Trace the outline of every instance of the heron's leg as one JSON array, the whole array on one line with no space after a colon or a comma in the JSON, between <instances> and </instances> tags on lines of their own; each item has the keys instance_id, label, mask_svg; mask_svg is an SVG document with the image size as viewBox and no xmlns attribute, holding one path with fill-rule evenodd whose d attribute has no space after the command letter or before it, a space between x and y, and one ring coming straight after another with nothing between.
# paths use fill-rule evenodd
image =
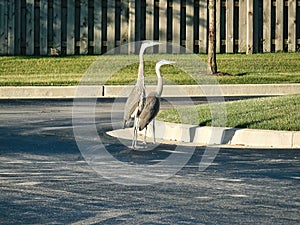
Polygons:
<instances>
[{"instance_id":1,"label":"heron's leg","mask_svg":"<svg viewBox=\"0 0 300 225\"><path fill-rule=\"evenodd\" d=\"M153 143L155 144L156 143L155 132L155 120L154 118L152 122L153 136Z\"/></svg>"},{"instance_id":2,"label":"heron's leg","mask_svg":"<svg viewBox=\"0 0 300 225\"><path fill-rule=\"evenodd\" d=\"M131 148L134 149L135 149L135 144L136 146L135 139L135 127L133 127L133 136Z\"/></svg>"},{"instance_id":3,"label":"heron's leg","mask_svg":"<svg viewBox=\"0 0 300 225\"><path fill-rule=\"evenodd\" d=\"M134 150L136 148L137 138L137 120L138 120L135 116L134 121L133 132L133 136L132 147Z\"/></svg>"},{"instance_id":4,"label":"heron's leg","mask_svg":"<svg viewBox=\"0 0 300 225\"><path fill-rule=\"evenodd\" d=\"M147 144L146 141L147 129L147 125L145 128L144 139L143 144Z\"/></svg>"}]
</instances>

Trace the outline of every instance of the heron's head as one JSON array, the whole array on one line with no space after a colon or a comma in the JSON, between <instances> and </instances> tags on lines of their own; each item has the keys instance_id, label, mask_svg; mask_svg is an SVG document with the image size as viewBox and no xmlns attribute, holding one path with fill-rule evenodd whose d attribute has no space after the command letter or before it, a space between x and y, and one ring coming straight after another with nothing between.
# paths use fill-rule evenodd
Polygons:
<instances>
[{"instance_id":1,"label":"heron's head","mask_svg":"<svg viewBox=\"0 0 300 225\"><path fill-rule=\"evenodd\" d=\"M143 41L142 46L141 44L140 53L139 53L141 60L142 58L144 53L146 49L146 48L161 44L160 42L149 40L145 40L147 41Z\"/></svg>"},{"instance_id":2,"label":"heron's head","mask_svg":"<svg viewBox=\"0 0 300 225\"><path fill-rule=\"evenodd\" d=\"M141 48L142 47L145 49L149 47L150 47L161 44L161 43L156 41L150 40L147 40L143 41Z\"/></svg>"},{"instance_id":3,"label":"heron's head","mask_svg":"<svg viewBox=\"0 0 300 225\"><path fill-rule=\"evenodd\" d=\"M156 64L156 72L159 73L159 70L161 66L166 65L177 63L174 61L170 61L162 59L163 60L159 60Z\"/></svg>"},{"instance_id":4,"label":"heron's head","mask_svg":"<svg viewBox=\"0 0 300 225\"><path fill-rule=\"evenodd\" d=\"M163 65L167 65L177 63L174 61L170 61L162 59L163 60L159 60L156 65L157 67L161 67Z\"/></svg>"}]
</instances>

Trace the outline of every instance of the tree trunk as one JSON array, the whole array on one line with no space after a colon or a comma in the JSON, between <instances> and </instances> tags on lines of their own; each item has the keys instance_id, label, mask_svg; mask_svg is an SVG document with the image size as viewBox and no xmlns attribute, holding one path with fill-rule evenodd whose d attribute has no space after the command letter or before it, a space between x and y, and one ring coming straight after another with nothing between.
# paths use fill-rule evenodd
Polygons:
<instances>
[{"instance_id":1,"label":"tree trunk","mask_svg":"<svg viewBox=\"0 0 300 225\"><path fill-rule=\"evenodd\" d=\"M208 43L208 69L207 69L209 74L216 74L217 72L216 52L216 1L214 0L209 0L208 8L209 12L209 20Z\"/></svg>"}]
</instances>

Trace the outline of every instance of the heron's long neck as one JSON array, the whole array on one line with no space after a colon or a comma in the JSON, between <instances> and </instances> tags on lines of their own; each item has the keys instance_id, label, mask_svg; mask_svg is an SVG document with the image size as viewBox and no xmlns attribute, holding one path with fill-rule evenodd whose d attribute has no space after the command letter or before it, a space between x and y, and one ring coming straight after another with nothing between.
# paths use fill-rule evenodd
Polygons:
<instances>
[{"instance_id":1,"label":"heron's long neck","mask_svg":"<svg viewBox=\"0 0 300 225\"><path fill-rule=\"evenodd\" d=\"M145 49L146 48L141 48L140 50L139 57L139 61L138 76L138 80L143 82L144 84L144 60L143 56Z\"/></svg>"},{"instance_id":2,"label":"heron's long neck","mask_svg":"<svg viewBox=\"0 0 300 225\"><path fill-rule=\"evenodd\" d=\"M158 80L156 91L156 96L159 97L161 96L163 89L163 79L160 72L160 67L158 67L160 66L156 67L156 72Z\"/></svg>"}]
</instances>

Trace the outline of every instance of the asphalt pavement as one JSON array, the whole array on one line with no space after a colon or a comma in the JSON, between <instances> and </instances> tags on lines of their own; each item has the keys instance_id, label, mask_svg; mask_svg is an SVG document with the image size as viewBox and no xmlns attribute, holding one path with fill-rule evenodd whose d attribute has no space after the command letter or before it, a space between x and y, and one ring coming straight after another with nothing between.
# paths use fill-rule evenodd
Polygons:
<instances>
[{"instance_id":1,"label":"asphalt pavement","mask_svg":"<svg viewBox=\"0 0 300 225\"><path fill-rule=\"evenodd\" d=\"M215 159L204 171L199 171L199 163L207 150L206 146L197 146L188 162L176 174L151 185L125 185L103 176L89 164L79 148L74 137L72 118L73 101L69 99L61 100L0 100L0 224L7 224L300 224L300 151L296 149L268 149L234 148L226 147L219 149ZM154 165L165 160L174 152L178 145L170 143L156 144L153 149L146 151L134 151L129 148L130 143L107 135L106 132L120 125L113 124L111 115L113 99L101 99L96 103L95 124L103 145L118 161L134 165ZM119 170L127 170L126 165ZM163 103L163 107L168 107L167 103ZM111 174L112 178L118 174ZM85 114L79 114L84 118Z\"/></svg>"}]
</instances>

